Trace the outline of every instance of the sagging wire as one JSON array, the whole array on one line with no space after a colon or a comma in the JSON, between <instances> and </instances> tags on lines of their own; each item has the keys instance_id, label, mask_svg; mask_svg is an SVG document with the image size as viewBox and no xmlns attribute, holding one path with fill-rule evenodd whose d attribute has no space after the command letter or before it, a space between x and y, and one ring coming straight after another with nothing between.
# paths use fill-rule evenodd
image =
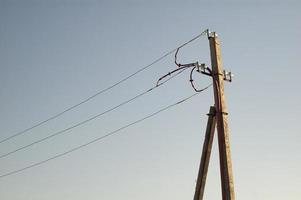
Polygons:
<instances>
[{"instance_id":1,"label":"sagging wire","mask_svg":"<svg viewBox=\"0 0 301 200\"><path fill-rule=\"evenodd\" d=\"M144 66L131 74L130 74L126 76L120 80L105 88L100 90L97 92L77 103L68 107L61 111L49 117L38 122L37 122L29 127L15 133L5 138L0 139L0 144L10 140L21 135L28 133L32 130L57 118L58 118L64 114L88 102L98 96L114 88L130 79L145 70L153 66L174 52L194 41L202 36L206 34L208 35L208 29L207 29L202 32L174 49L172 49L161 56L154 60L150 63Z\"/></svg>"},{"instance_id":2,"label":"sagging wire","mask_svg":"<svg viewBox=\"0 0 301 200\"><path fill-rule=\"evenodd\" d=\"M190 72L190 80L189 80L193 89L196 91L194 92L201 92L203 91L212 85L213 84L207 85L209 86L201 89L197 89L194 84L193 75L194 70L196 69L196 71L201 73L210 74L211 74L211 70L207 67L206 68L204 64L202 71L203 72L201 72L199 63L197 66L193 67L191 71ZM207 70L208 72L205 71Z\"/></svg>"},{"instance_id":3,"label":"sagging wire","mask_svg":"<svg viewBox=\"0 0 301 200\"><path fill-rule=\"evenodd\" d=\"M200 93L196 93L194 94L174 103L167 106L157 111L137 120L132 122L128 124L105 134L101 136L95 138L87 142L80 145L74 147L61 153L57 154L53 156L26 166L3 174L0 174L0 179L11 175L16 174L35 167L39 166L48 162L72 153L76 151L78 151L90 145L101 141L105 139L114 135L120 134L120 132L130 127L142 122L159 114L160 113L170 109L174 107L187 101L195 96Z\"/></svg>"},{"instance_id":4,"label":"sagging wire","mask_svg":"<svg viewBox=\"0 0 301 200\"><path fill-rule=\"evenodd\" d=\"M182 72L189 68L190 67L196 66L194 65L197 63L187 64L189 65L185 64L181 64L177 62L177 56L179 52L180 48L182 48L182 46L181 46L177 48L174 56L174 62L175 64L178 68L170 72L169 72L158 79L157 83L156 84L157 87L160 83L160 81L161 81L167 77L172 75L174 73L178 71L183 70L180 72Z\"/></svg>"},{"instance_id":5,"label":"sagging wire","mask_svg":"<svg viewBox=\"0 0 301 200\"><path fill-rule=\"evenodd\" d=\"M194 84L193 81L193 73L196 69L197 72L200 72L208 74L212 74L210 69L203 64L200 65L198 62L186 64L181 64L177 62L177 57L179 50L182 47L180 47L175 51L174 62L175 64L178 68L166 74L159 78L156 84L156 86L160 85L160 82L167 77L178 71L181 73L187 69L190 68L192 68L190 72L190 83L195 92L201 92L213 84L201 89L197 89ZM208 72L205 71L207 70ZM200 69L201 67L201 71Z\"/></svg>"},{"instance_id":6,"label":"sagging wire","mask_svg":"<svg viewBox=\"0 0 301 200\"><path fill-rule=\"evenodd\" d=\"M190 80L189 80L193 89L196 91L194 92L201 92L202 90L197 89L194 84L193 82L194 80L193 79L193 75L192 77L194 70L198 67L193 67L191 71L190 72Z\"/></svg>"},{"instance_id":7,"label":"sagging wire","mask_svg":"<svg viewBox=\"0 0 301 200\"><path fill-rule=\"evenodd\" d=\"M22 150L24 150L30 147L58 136L66 133L71 130L81 126L104 115L119 108L120 107L125 105L143 96L159 87L180 74L185 70L180 70L179 72L166 79L155 86L154 86L135 96L125 101L121 102L121 103L102 112L87 119L77 123L73 125L59 131L52 133L52 134L32 142L28 144L15 149L6 153L2 154L0 154L0 159L4 158L18 152Z\"/></svg>"},{"instance_id":8,"label":"sagging wire","mask_svg":"<svg viewBox=\"0 0 301 200\"><path fill-rule=\"evenodd\" d=\"M180 48L180 47L176 49L178 50L176 50L174 58L175 58L174 62L179 68L183 66L183 65L177 62L177 56Z\"/></svg>"},{"instance_id":9,"label":"sagging wire","mask_svg":"<svg viewBox=\"0 0 301 200\"><path fill-rule=\"evenodd\" d=\"M181 67L180 67L170 72L169 72L163 76L159 78L156 84L156 86L159 86L161 83L160 82L167 77L170 76L176 72L179 71L181 71L177 73L182 73L184 71L188 68L187 66L183 66Z\"/></svg>"}]
</instances>

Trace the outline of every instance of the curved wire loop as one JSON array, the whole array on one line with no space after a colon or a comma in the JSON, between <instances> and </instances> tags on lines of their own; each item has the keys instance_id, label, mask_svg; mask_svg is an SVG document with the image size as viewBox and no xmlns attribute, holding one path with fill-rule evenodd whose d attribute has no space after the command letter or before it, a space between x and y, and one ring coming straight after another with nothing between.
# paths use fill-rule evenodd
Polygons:
<instances>
[{"instance_id":1,"label":"curved wire loop","mask_svg":"<svg viewBox=\"0 0 301 200\"><path fill-rule=\"evenodd\" d=\"M162 80L180 70L182 70L181 71L177 73L181 73L184 71L189 68L192 68L190 72L190 80L189 80L192 87L195 91L196 92L201 92L206 89L207 89L207 87L202 89L197 89L194 84L193 81L193 73L195 70L195 69L199 72L200 72L199 65L196 61L196 63L185 64L181 64L177 62L178 56L177 58L180 48L182 48L182 46L181 46L177 48L174 57L174 62L175 64L178 68L170 72L169 72L158 79L157 84L156 82L156 87L160 85ZM206 70L210 73L208 74L212 74L211 70L208 68L203 69ZM205 33L207 33L208 31Z\"/></svg>"},{"instance_id":2,"label":"curved wire loop","mask_svg":"<svg viewBox=\"0 0 301 200\"><path fill-rule=\"evenodd\" d=\"M201 89L197 89L195 86L193 80L194 82L193 77L193 73L196 68L198 72L199 70L197 66L195 66L195 68L194 66L190 72L190 80L189 80L193 89L196 91L194 92L201 92L208 88L208 87L212 85L211 83L210 85L206 87ZM206 68L207 71L211 74L212 74L211 70L208 68Z\"/></svg>"}]
</instances>

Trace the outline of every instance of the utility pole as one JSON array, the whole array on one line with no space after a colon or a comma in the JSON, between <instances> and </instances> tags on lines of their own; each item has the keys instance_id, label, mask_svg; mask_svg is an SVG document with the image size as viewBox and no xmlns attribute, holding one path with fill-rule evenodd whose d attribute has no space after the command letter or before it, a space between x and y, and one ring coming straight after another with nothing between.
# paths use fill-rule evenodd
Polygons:
<instances>
[{"instance_id":1,"label":"utility pole","mask_svg":"<svg viewBox=\"0 0 301 200\"><path fill-rule=\"evenodd\" d=\"M211 68L207 67L204 63L200 64L197 62L185 64L181 64L177 63L177 55L179 48L176 50L175 59L175 64L179 67L163 76L158 80L157 85L163 79L180 70L184 70L192 67L190 74L190 83L195 92L201 92L208 87L199 90L194 86L192 75L195 69L198 72L212 77L214 96L214 106L211 106L209 112L207 126L200 164L194 196L194 200L203 200L204 191L212 147L212 144L214 136L215 127L217 127L218 144L219 148L220 170L221 180L222 200L235 200L232 167L230 149L228 125L227 116L228 115L226 107L224 91L224 80L231 82L232 80L232 74L222 69L221 57L220 42L215 32L210 33L208 29L200 34L207 33L210 48Z\"/></svg>"},{"instance_id":2,"label":"utility pole","mask_svg":"<svg viewBox=\"0 0 301 200\"><path fill-rule=\"evenodd\" d=\"M203 198L204 191L210 155L212 147L212 142L214 134L215 124L216 119L218 142L219 150L220 168L221 182L222 196L222 200L235 200L231 158L230 151L229 134L228 129L227 112L224 93L224 80L231 81L231 73L226 73L222 68L221 57L220 42L215 32L209 33L209 30L207 33L209 41L211 60L211 69L209 69L210 73L209 74L201 71L201 73L212 76L213 85L215 106L210 108L209 116L201 160L197 181L195 193L194 200L202 200Z\"/></svg>"},{"instance_id":3,"label":"utility pole","mask_svg":"<svg viewBox=\"0 0 301 200\"><path fill-rule=\"evenodd\" d=\"M212 74L213 85L214 91L214 95L216 111L217 124L218 142L219 148L220 166L221 180L222 194L223 200L235 200L234 193L234 187L233 180L232 165L230 151L229 134L228 127L227 112L224 93L224 73L222 69L221 57L220 42L215 32L208 36L209 38L210 52L211 56Z\"/></svg>"}]
</instances>

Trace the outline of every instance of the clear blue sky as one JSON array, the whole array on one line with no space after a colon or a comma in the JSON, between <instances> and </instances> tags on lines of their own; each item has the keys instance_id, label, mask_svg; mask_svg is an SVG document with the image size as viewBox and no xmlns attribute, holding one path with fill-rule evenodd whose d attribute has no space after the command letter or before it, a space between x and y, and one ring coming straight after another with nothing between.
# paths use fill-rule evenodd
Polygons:
<instances>
[{"instance_id":1,"label":"clear blue sky","mask_svg":"<svg viewBox=\"0 0 301 200\"><path fill-rule=\"evenodd\" d=\"M226 2L186 0L119 1L85 0L11 0L0 0L0 138L5 138L74 104L128 75L207 28L216 31L221 38L223 66L235 74L234 82L225 85L229 115L230 137L236 198L246 200L267 200L300 199L301 137L300 118L301 106L300 81L301 23L300 2L296 0L280 1L230 1ZM48 200L59 199L70 200L93 199L114 200L139 200L192 199L193 195L209 107L212 103L212 90L207 91L187 102L103 141L38 167L0 179L0 198L8 200ZM146 115L192 93L187 72L156 91L101 118L65 134L0 160L0 175L39 161L88 141ZM161 75L175 68L172 55L161 62L107 93L96 98L81 107L26 134L0 145L0 150L2 154L94 115L151 87ZM198 61L210 64L208 42L204 37L181 49L179 59L182 63ZM220 199L220 191L217 146L215 141L205 194L205 199ZM200 88L211 81L208 77L200 76L195 78Z\"/></svg>"}]
</instances>

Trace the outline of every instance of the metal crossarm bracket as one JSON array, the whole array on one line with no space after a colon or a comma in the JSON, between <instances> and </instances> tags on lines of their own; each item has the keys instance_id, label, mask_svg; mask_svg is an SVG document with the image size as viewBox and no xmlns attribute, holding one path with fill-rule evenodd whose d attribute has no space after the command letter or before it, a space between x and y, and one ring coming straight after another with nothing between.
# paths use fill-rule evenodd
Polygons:
<instances>
[{"instance_id":1,"label":"metal crossarm bracket","mask_svg":"<svg viewBox=\"0 0 301 200\"><path fill-rule=\"evenodd\" d=\"M192 63L197 65L194 65L198 68L197 69L196 71L203 74L210 76L212 76L212 74L210 72L210 68L205 65L207 64L203 63L199 64L197 61L196 63ZM232 82L232 78L234 75L233 76L232 72L229 71L229 72L225 70L223 70L223 78L225 81Z\"/></svg>"},{"instance_id":2,"label":"metal crossarm bracket","mask_svg":"<svg viewBox=\"0 0 301 200\"><path fill-rule=\"evenodd\" d=\"M232 82L232 77L234 76L231 71L227 72L229 71L223 70L223 76L225 81Z\"/></svg>"}]
</instances>

